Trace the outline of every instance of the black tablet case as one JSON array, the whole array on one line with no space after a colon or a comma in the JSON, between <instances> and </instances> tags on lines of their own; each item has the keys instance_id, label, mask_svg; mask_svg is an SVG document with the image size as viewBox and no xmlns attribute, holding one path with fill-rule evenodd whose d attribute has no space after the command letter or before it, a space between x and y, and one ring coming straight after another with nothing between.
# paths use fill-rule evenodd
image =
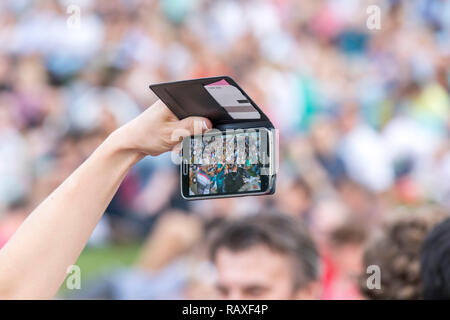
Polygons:
<instances>
[{"instance_id":1,"label":"black tablet case","mask_svg":"<svg viewBox=\"0 0 450 320\"><path fill-rule=\"evenodd\" d=\"M239 129L265 127L269 129L274 128L269 119L246 93L233 79L227 76L219 76L217 77L212 77L172 82L150 85L150 89L158 96L179 119L182 119L191 116L198 116L205 117L211 120L213 127L220 130L233 129ZM260 119L233 119L227 112L210 94L204 87L205 86L219 81L224 80L241 91L241 92L251 104L261 115Z\"/></svg>"}]
</instances>

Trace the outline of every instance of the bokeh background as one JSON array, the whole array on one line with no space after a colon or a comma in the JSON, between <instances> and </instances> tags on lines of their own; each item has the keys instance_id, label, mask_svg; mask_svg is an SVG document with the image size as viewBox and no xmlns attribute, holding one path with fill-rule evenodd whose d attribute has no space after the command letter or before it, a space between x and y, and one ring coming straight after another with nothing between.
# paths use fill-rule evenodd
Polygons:
<instances>
[{"instance_id":1,"label":"bokeh background","mask_svg":"<svg viewBox=\"0 0 450 320\"><path fill-rule=\"evenodd\" d=\"M78 261L82 274L82 290L69 290L63 285L58 295L62 298L214 298L214 270L205 253L207 231L222 220L238 216L257 214L270 208L294 216L308 227L321 250L323 299L360 299L356 276L363 271L361 257L365 243L386 218L399 212L449 210L450 204L450 1L442 0L271 0L163 0L159 1L129 0L2 0L0 4L0 247L6 242L29 213L84 160L109 133L138 114L157 100L147 85L160 82L221 75L231 75L264 111L280 131L280 165L277 193L271 196L188 202L180 198L178 169L167 155L142 160L128 174ZM381 30L369 30L366 25L368 5L377 4L381 10ZM80 9L81 18L79 27L68 24L70 4Z\"/></svg>"}]
</instances>

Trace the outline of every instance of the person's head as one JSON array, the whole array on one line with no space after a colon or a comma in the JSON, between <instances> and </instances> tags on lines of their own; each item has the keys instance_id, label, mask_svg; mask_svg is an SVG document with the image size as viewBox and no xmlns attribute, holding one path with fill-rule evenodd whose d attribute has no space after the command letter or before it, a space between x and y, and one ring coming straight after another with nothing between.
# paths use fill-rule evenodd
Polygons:
<instances>
[{"instance_id":1,"label":"person's head","mask_svg":"<svg viewBox=\"0 0 450 320\"><path fill-rule=\"evenodd\" d=\"M422 299L422 284L420 272L420 250L426 235L431 228L446 216L440 211L432 208L414 212L404 212L384 224L380 233L370 242L365 251L363 259L363 272L367 270L369 266L378 266L380 271L380 288L375 288L371 289L368 285L369 278L373 273L364 274L361 278L360 287L361 292L369 299Z\"/></svg>"},{"instance_id":2,"label":"person's head","mask_svg":"<svg viewBox=\"0 0 450 320\"><path fill-rule=\"evenodd\" d=\"M326 263L324 267L324 286L322 299L362 299L359 289L359 285L358 278L362 271L362 258L364 249L364 245L367 235L365 223L352 215L345 222L331 230L326 239L322 254Z\"/></svg>"},{"instance_id":3,"label":"person's head","mask_svg":"<svg viewBox=\"0 0 450 320\"><path fill-rule=\"evenodd\" d=\"M341 129L344 133L348 133L349 132L358 124L359 118L359 108L358 104L354 101L352 100L348 100L343 103L340 109L339 119Z\"/></svg>"},{"instance_id":4,"label":"person's head","mask_svg":"<svg viewBox=\"0 0 450 320\"><path fill-rule=\"evenodd\" d=\"M310 228L313 235L319 246L326 244L331 232L340 226L344 224L349 217L349 213L347 207L342 203L340 199L334 198L323 198L316 204L312 210L311 214L311 218Z\"/></svg>"},{"instance_id":5,"label":"person's head","mask_svg":"<svg viewBox=\"0 0 450 320\"><path fill-rule=\"evenodd\" d=\"M280 191L275 198L277 206L283 213L286 213L295 217L299 217L304 218L304 216L310 208L312 204L312 190L303 178L299 177L295 177L294 179L285 179L285 183L280 186Z\"/></svg>"},{"instance_id":6,"label":"person's head","mask_svg":"<svg viewBox=\"0 0 450 320\"><path fill-rule=\"evenodd\" d=\"M335 151L338 140L338 134L336 128L336 124L332 119L323 117L316 120L313 124L311 131L310 137L312 145L315 151L316 152L321 155L327 156L334 153Z\"/></svg>"},{"instance_id":7,"label":"person's head","mask_svg":"<svg viewBox=\"0 0 450 320\"><path fill-rule=\"evenodd\" d=\"M360 273L362 265L362 257L364 246L367 236L366 226L362 221L354 217L350 219L330 232L327 243L329 254L329 258L332 262L336 271L343 275L352 282L356 284L355 280Z\"/></svg>"},{"instance_id":8,"label":"person's head","mask_svg":"<svg viewBox=\"0 0 450 320\"><path fill-rule=\"evenodd\" d=\"M317 282L319 275L319 256L318 251L308 232L303 227L298 220L285 215L275 214L261 214L227 222L219 231L214 238L210 247L210 255L217 268L218 276L218 289L223 298L230 299L311 299L318 298L319 292L319 286Z\"/></svg>"},{"instance_id":9,"label":"person's head","mask_svg":"<svg viewBox=\"0 0 450 320\"><path fill-rule=\"evenodd\" d=\"M421 274L423 286L423 297L426 299L443 299L447 300L450 299L450 218L448 218L437 225L429 232L424 241L421 251Z\"/></svg>"}]
</instances>

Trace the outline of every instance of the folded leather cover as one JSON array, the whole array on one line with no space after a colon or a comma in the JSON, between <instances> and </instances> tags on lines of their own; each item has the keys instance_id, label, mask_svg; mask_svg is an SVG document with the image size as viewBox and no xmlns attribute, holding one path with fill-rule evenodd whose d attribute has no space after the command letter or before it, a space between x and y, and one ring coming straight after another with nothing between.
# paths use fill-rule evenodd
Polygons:
<instances>
[{"instance_id":1,"label":"folded leather cover","mask_svg":"<svg viewBox=\"0 0 450 320\"><path fill-rule=\"evenodd\" d=\"M268 118L246 93L239 86L233 79L227 76L220 76L218 77L204 78L172 82L150 85L150 89L161 99L178 118L181 119L191 116L201 116L210 119L214 127L220 130L224 130L229 128L236 129L254 128L259 127L273 128L272 124Z\"/></svg>"}]
</instances>

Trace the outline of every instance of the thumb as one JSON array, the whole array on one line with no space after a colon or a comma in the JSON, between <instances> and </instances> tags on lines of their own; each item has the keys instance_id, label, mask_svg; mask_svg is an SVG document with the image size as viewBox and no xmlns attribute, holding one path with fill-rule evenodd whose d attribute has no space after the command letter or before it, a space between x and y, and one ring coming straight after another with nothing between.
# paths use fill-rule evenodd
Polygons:
<instances>
[{"instance_id":1,"label":"thumb","mask_svg":"<svg viewBox=\"0 0 450 320\"><path fill-rule=\"evenodd\" d=\"M202 117L188 117L178 122L177 129L183 129L183 131L186 131L186 135L194 135L201 134L207 130L208 130L212 128L212 124L210 120L206 118Z\"/></svg>"}]
</instances>

